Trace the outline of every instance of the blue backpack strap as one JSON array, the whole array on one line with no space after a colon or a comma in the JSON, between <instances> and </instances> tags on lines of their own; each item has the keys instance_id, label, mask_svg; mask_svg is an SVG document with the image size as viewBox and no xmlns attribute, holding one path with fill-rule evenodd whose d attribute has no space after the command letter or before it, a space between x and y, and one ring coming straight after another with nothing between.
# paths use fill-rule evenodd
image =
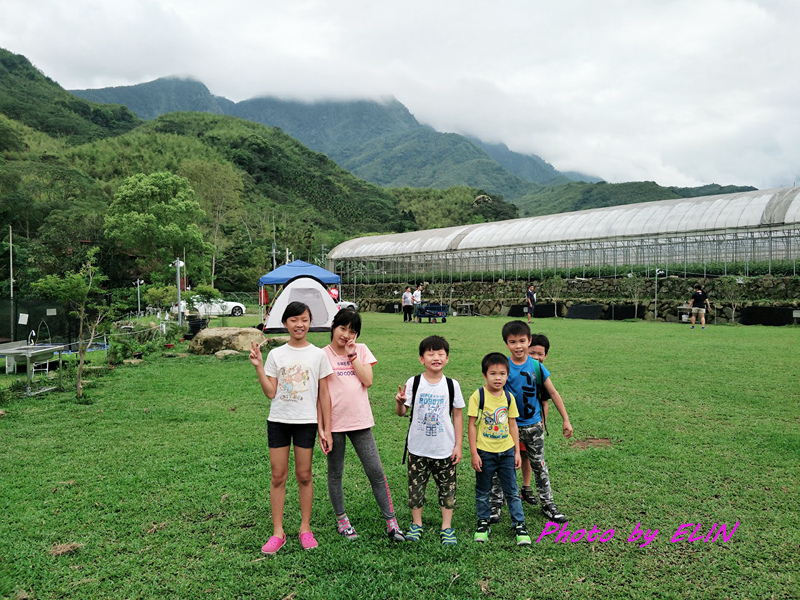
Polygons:
<instances>
[{"instance_id":1,"label":"blue backpack strap","mask_svg":"<svg viewBox=\"0 0 800 600\"><path fill-rule=\"evenodd\" d=\"M405 464L408 451L408 441L413 420L413 411L416 394L420 383L421 374L419 374L414 377L412 385L411 403L408 411L409 423L409 428L407 433L403 456L401 464Z\"/></svg>"}]
</instances>

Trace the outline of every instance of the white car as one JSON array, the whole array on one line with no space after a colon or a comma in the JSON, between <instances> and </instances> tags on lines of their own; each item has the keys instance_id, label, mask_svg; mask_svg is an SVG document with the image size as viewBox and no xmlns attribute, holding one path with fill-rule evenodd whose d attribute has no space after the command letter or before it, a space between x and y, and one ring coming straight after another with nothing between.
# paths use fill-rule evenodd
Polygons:
<instances>
[{"instance_id":1,"label":"white car","mask_svg":"<svg viewBox=\"0 0 800 600\"><path fill-rule=\"evenodd\" d=\"M347 301L341 301L337 303L341 311L341 309L350 308L356 311L358 311L358 307L355 303Z\"/></svg>"},{"instance_id":2,"label":"white car","mask_svg":"<svg viewBox=\"0 0 800 600\"><path fill-rule=\"evenodd\" d=\"M245 314L246 309L243 304L236 302L220 300L209 303L203 302L196 296L192 301L193 311L198 312L202 317L228 315L236 317ZM181 300L181 307L185 312L186 308L186 302ZM177 315L177 307L173 304L171 311Z\"/></svg>"}]
</instances>

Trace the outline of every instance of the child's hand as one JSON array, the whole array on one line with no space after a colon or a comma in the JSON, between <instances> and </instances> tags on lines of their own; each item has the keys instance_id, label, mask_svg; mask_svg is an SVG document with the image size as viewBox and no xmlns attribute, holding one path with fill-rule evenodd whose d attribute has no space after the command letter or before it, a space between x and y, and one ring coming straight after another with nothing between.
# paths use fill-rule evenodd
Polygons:
<instances>
[{"instance_id":1,"label":"child's hand","mask_svg":"<svg viewBox=\"0 0 800 600\"><path fill-rule=\"evenodd\" d=\"M319 441L320 447L324 455L328 455L332 448L333 442L332 438L328 435L326 433L322 428L318 428Z\"/></svg>"},{"instance_id":2,"label":"child's hand","mask_svg":"<svg viewBox=\"0 0 800 600\"><path fill-rule=\"evenodd\" d=\"M522 464L521 454L519 450L518 445L515 451L514 463L514 466L516 470L520 469Z\"/></svg>"},{"instance_id":3,"label":"child's hand","mask_svg":"<svg viewBox=\"0 0 800 600\"><path fill-rule=\"evenodd\" d=\"M462 449L459 447L455 447L453 452L451 456L451 460L453 465L456 465L461 461L462 457Z\"/></svg>"},{"instance_id":4,"label":"child's hand","mask_svg":"<svg viewBox=\"0 0 800 600\"><path fill-rule=\"evenodd\" d=\"M398 387L398 392L395 397L396 402L400 404L405 404L406 399L405 388L404 386L400 385Z\"/></svg>"},{"instance_id":5,"label":"child's hand","mask_svg":"<svg viewBox=\"0 0 800 600\"><path fill-rule=\"evenodd\" d=\"M563 426L563 433L564 437L569 438L571 437L573 433L573 429L569 420L568 419L564 421Z\"/></svg>"},{"instance_id":6,"label":"child's hand","mask_svg":"<svg viewBox=\"0 0 800 600\"><path fill-rule=\"evenodd\" d=\"M251 350L249 356L250 361L255 367L259 368L263 368L263 361L260 346L253 341L251 341Z\"/></svg>"},{"instance_id":7,"label":"child's hand","mask_svg":"<svg viewBox=\"0 0 800 600\"><path fill-rule=\"evenodd\" d=\"M356 342L355 339L348 339L345 345L345 350L348 356L349 355L356 354L357 352Z\"/></svg>"},{"instance_id":8,"label":"child's hand","mask_svg":"<svg viewBox=\"0 0 800 600\"><path fill-rule=\"evenodd\" d=\"M471 453L471 462L473 469L477 472L482 472L482 461L480 457L477 453Z\"/></svg>"}]
</instances>

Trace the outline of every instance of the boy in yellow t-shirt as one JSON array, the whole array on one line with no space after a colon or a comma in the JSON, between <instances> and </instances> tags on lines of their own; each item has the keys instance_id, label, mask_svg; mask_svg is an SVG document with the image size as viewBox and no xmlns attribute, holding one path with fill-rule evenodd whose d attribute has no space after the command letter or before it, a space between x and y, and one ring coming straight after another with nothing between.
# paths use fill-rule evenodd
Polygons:
<instances>
[{"instance_id":1,"label":"boy in yellow t-shirt","mask_svg":"<svg viewBox=\"0 0 800 600\"><path fill-rule=\"evenodd\" d=\"M468 412L469 421L468 434L472 465L476 472L476 507L478 519L474 540L478 542L488 542L490 509L489 499L493 475L497 473L509 508L517 545L531 545L531 539L527 532L523 510L517 487L515 470L521 465L516 419L519 415L516 403L512 395L504 389L509 371L508 359L500 353L490 353L483 358L481 367L486 384L475 391L469 399Z\"/></svg>"}]
</instances>

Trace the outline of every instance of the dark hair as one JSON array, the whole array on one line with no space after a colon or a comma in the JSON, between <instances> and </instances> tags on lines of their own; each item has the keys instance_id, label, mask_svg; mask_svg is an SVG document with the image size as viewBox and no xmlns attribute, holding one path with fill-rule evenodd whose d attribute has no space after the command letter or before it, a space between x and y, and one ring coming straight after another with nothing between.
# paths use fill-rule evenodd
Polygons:
<instances>
[{"instance_id":1,"label":"dark hair","mask_svg":"<svg viewBox=\"0 0 800 600\"><path fill-rule=\"evenodd\" d=\"M519 320L511 321L505 324L502 330L502 335L504 342L507 342L508 337L511 336L525 335L529 338L531 337L531 333L529 325L523 321Z\"/></svg>"},{"instance_id":2,"label":"dark hair","mask_svg":"<svg viewBox=\"0 0 800 600\"><path fill-rule=\"evenodd\" d=\"M361 319L359 313L351 308L344 308L336 314L331 324L331 339L333 339L333 331L340 326L349 327L351 331L355 332L356 336L360 335L361 327Z\"/></svg>"},{"instance_id":3,"label":"dark hair","mask_svg":"<svg viewBox=\"0 0 800 600\"><path fill-rule=\"evenodd\" d=\"M510 368L508 359L502 354L497 352L493 352L484 356L482 360L482 372L484 377L490 367L496 365L502 365L506 370L508 372Z\"/></svg>"},{"instance_id":4,"label":"dark hair","mask_svg":"<svg viewBox=\"0 0 800 600\"><path fill-rule=\"evenodd\" d=\"M545 335L541 334L533 334L529 343L529 347L534 346L540 346L544 347L546 356L549 352L550 344L549 339Z\"/></svg>"},{"instance_id":5,"label":"dark hair","mask_svg":"<svg viewBox=\"0 0 800 600\"><path fill-rule=\"evenodd\" d=\"M408 286L404 289L409 290L411 289L411 286Z\"/></svg>"},{"instance_id":6,"label":"dark hair","mask_svg":"<svg viewBox=\"0 0 800 600\"><path fill-rule=\"evenodd\" d=\"M702 290L702 286L698 283L697 282L694 286L694 289L698 290Z\"/></svg>"},{"instance_id":7,"label":"dark hair","mask_svg":"<svg viewBox=\"0 0 800 600\"><path fill-rule=\"evenodd\" d=\"M426 338L421 341L419 347L419 356L422 357L426 351L433 351L444 350L449 357L449 344L444 337L434 335Z\"/></svg>"},{"instance_id":8,"label":"dark hair","mask_svg":"<svg viewBox=\"0 0 800 600\"><path fill-rule=\"evenodd\" d=\"M309 320L314 320L310 308L304 302L294 301L288 304L281 318L281 322L285 323L289 318L301 315L307 311L309 315Z\"/></svg>"}]
</instances>

